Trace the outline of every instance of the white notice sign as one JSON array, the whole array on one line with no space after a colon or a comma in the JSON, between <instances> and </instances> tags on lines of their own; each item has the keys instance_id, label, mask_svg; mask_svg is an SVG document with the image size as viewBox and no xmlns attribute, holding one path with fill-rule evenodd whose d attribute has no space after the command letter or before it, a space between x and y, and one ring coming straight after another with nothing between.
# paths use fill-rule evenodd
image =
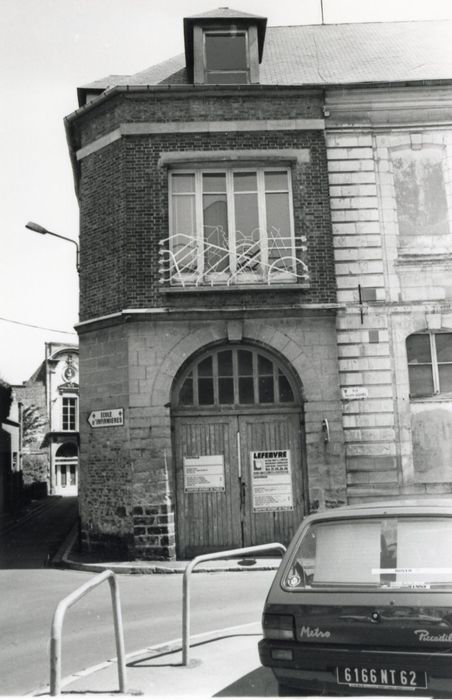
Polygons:
<instances>
[{"instance_id":1,"label":"white notice sign","mask_svg":"<svg viewBox=\"0 0 452 700\"><path fill-rule=\"evenodd\" d=\"M109 409L94 411L91 412L88 417L88 422L92 428L107 427L112 427L124 424L124 412L122 408L115 409Z\"/></svg>"},{"instance_id":2,"label":"white notice sign","mask_svg":"<svg viewBox=\"0 0 452 700\"><path fill-rule=\"evenodd\" d=\"M293 500L291 470L290 450L277 450L273 451L255 451L250 453L251 461L253 504L254 512L293 510Z\"/></svg>"},{"instance_id":3,"label":"white notice sign","mask_svg":"<svg viewBox=\"0 0 452 700\"><path fill-rule=\"evenodd\" d=\"M367 387L357 386L350 387L344 387L341 391L343 400L355 400L364 399L368 398L368 391Z\"/></svg>"},{"instance_id":4,"label":"white notice sign","mask_svg":"<svg viewBox=\"0 0 452 700\"><path fill-rule=\"evenodd\" d=\"M210 455L191 458L184 457L183 461L184 473L184 490L186 493L203 492L225 492L224 463L224 455Z\"/></svg>"}]
</instances>

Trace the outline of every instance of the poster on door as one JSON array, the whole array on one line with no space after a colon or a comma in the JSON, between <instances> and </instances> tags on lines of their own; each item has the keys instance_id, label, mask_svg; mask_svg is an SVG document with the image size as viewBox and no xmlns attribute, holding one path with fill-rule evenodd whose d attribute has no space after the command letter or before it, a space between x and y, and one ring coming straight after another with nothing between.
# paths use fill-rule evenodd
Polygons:
<instances>
[{"instance_id":1,"label":"poster on door","mask_svg":"<svg viewBox=\"0 0 452 700\"><path fill-rule=\"evenodd\" d=\"M293 501L290 450L277 450L273 451L254 451L250 453L251 461L253 512L286 511L293 510Z\"/></svg>"},{"instance_id":2,"label":"poster on door","mask_svg":"<svg viewBox=\"0 0 452 700\"><path fill-rule=\"evenodd\" d=\"M193 458L183 457L184 477L184 493L217 492L225 492L224 463L224 455L209 455Z\"/></svg>"}]
</instances>

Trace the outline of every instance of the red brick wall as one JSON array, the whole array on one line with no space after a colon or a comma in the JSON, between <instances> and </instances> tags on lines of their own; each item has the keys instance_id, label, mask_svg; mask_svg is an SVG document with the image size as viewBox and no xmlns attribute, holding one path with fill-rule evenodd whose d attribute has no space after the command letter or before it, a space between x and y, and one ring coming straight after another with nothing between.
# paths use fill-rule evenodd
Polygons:
<instances>
[{"instance_id":1,"label":"red brick wall","mask_svg":"<svg viewBox=\"0 0 452 700\"><path fill-rule=\"evenodd\" d=\"M312 500L341 498L344 483L342 445L338 420L340 409L335 391L338 373L333 319L291 319L289 333L280 306L336 301L325 140L322 130L209 132L200 133L167 133L123 137L80 160L81 260L81 321L114 313L127 308L215 308L246 307L248 335L280 350L300 373L309 403L306 419L308 465ZM80 496L83 543L87 548L114 547L130 556L165 559L174 555L174 537L170 395L173 378L187 356L228 335L225 324L213 311L208 322L187 320L114 324L107 321L80 335L80 413L81 433ZM237 150L288 149L309 151L309 162L293 164L292 177L296 234L308 237L307 261L311 276L310 289L250 291L236 290L163 294L159 286L159 241L168 236L168 170L158 165L162 152ZM122 94L80 115L73 125L74 141L83 147L118 128L121 123L236 120L322 118L319 95L292 91L258 91L237 90L235 96L223 96L214 90L177 93ZM125 408L125 425L118 429L91 430L85 418L91 410L119 406ZM327 414L335 441L326 447L321 430L321 420ZM254 327L253 307L267 307L269 319L257 315ZM338 495L325 490L334 481ZM317 365L310 360L315 347ZM306 366L297 367L301 357Z\"/></svg>"},{"instance_id":2,"label":"red brick wall","mask_svg":"<svg viewBox=\"0 0 452 700\"><path fill-rule=\"evenodd\" d=\"M81 160L81 321L112 313L128 308L160 307L245 305L249 308L264 303L269 306L281 303L296 304L302 302L334 302L336 298L324 133L320 131L265 131L259 132L168 134L124 137ZM168 235L168 189L166 168L158 167L158 160L162 152L194 150L245 150L250 149L309 149L311 162L295 165L292 172L296 234L307 236L311 288L305 291L279 292L270 289L264 295L260 292L229 292L227 298L219 291L206 295L179 295L168 297L159 291L158 257L160 240ZM278 100L243 98L167 99L157 102L153 95L146 99L117 99L105 104L88 122L88 114L81 119L81 141L86 143L127 121L191 120L218 119L274 118L319 117L319 104L314 98Z\"/></svg>"},{"instance_id":3,"label":"red brick wall","mask_svg":"<svg viewBox=\"0 0 452 700\"><path fill-rule=\"evenodd\" d=\"M127 205L123 183L125 141L118 141L110 146L83 160L80 200L80 251L81 263L80 286L80 303L82 320L90 316L104 315L123 308L126 295L127 245L126 215Z\"/></svg>"},{"instance_id":4,"label":"red brick wall","mask_svg":"<svg viewBox=\"0 0 452 700\"><path fill-rule=\"evenodd\" d=\"M235 86L233 94L226 94L224 89L219 91L211 86L206 90L187 89L182 92L173 91L169 88L159 92L151 91L147 93L120 93L78 117L74 135L79 147L85 146L96 139L109 133L122 123L147 122L209 121L230 120L323 118L323 102L318 92L314 91L267 89L257 89L252 91Z\"/></svg>"}]
</instances>

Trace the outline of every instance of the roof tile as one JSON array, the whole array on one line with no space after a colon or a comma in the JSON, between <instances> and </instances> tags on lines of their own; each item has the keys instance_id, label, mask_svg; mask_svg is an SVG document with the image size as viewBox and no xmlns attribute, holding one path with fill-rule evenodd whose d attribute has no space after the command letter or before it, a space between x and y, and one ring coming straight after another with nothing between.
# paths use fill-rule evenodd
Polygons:
<instances>
[{"instance_id":1,"label":"roof tile","mask_svg":"<svg viewBox=\"0 0 452 700\"><path fill-rule=\"evenodd\" d=\"M194 20L193 19L259 19L264 19L262 16L234 10L228 7L220 7L203 13L190 16L186 19Z\"/></svg>"},{"instance_id":2,"label":"roof tile","mask_svg":"<svg viewBox=\"0 0 452 700\"><path fill-rule=\"evenodd\" d=\"M429 21L288 26L268 28L260 71L260 85L312 85L418 81L444 79L452 80L452 19ZM84 87L106 88L115 85L127 85L188 84L184 53L130 76L110 76Z\"/></svg>"}]
</instances>

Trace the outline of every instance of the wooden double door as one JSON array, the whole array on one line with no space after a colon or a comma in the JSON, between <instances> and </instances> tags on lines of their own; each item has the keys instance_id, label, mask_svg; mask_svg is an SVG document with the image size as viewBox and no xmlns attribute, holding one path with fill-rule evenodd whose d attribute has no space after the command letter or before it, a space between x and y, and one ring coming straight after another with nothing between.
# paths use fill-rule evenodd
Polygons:
<instances>
[{"instance_id":1,"label":"wooden double door","mask_svg":"<svg viewBox=\"0 0 452 700\"><path fill-rule=\"evenodd\" d=\"M204 553L273 542L288 543L303 516L305 508L305 483L303 463L303 441L300 410L287 409L279 412L265 412L174 416L174 452L176 459L176 533L177 553L179 558L189 558ZM275 471L268 475L273 466Z\"/></svg>"}]
</instances>

